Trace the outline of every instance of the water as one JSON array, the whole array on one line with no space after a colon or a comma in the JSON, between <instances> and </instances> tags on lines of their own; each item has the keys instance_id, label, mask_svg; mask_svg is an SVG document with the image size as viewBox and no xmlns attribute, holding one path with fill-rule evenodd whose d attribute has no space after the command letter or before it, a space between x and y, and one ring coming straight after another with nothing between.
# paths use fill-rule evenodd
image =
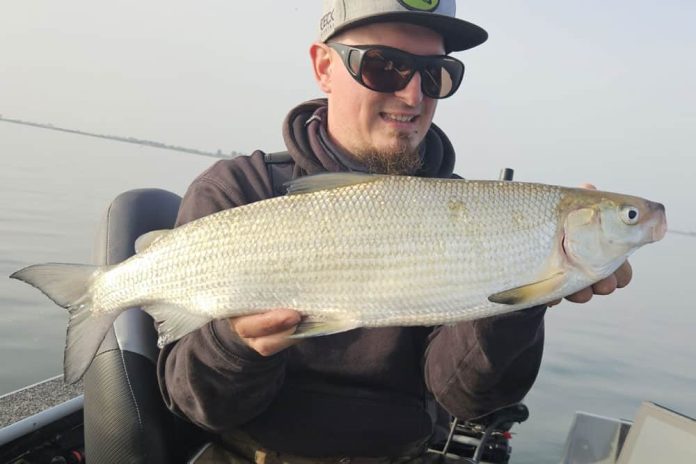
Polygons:
<instances>
[{"instance_id":1,"label":"water","mask_svg":"<svg viewBox=\"0 0 696 464\"><path fill-rule=\"evenodd\" d=\"M558 462L575 410L581 410L607 416L632 420L641 402L647 399L696 418L696 407L694 357L696 353L696 337L693 330L696 319L691 291L696 270L696 257L693 238L669 235L661 243L639 250L631 260L634 270L634 279L629 287L607 298L597 298L589 304L577 306L567 302L550 310L546 319L546 347L541 371L535 385L525 401L531 412L531 420L516 429L518 433L513 440L515 462L532 463ZM542 449L544 460L535 458Z\"/></svg>"},{"instance_id":2,"label":"water","mask_svg":"<svg viewBox=\"0 0 696 464\"><path fill-rule=\"evenodd\" d=\"M212 163L212 159L0 123L0 342L0 394L60 373L67 315L35 290L22 283L2 277L28 264L40 262L88 262L95 229L109 201L121 192L132 188L161 187L181 194L196 175ZM575 410L582 410L615 417L632 419L641 401L650 400L696 417L695 335L696 315L690 294L696 272L696 239L669 234L661 243L641 249L632 260L636 274L630 287L607 298L597 297L585 306L565 303L549 311L547 318L547 341L541 373L526 401L532 418L514 430L512 463L557 463Z\"/></svg>"},{"instance_id":3,"label":"water","mask_svg":"<svg viewBox=\"0 0 696 464\"><path fill-rule=\"evenodd\" d=\"M89 262L96 229L110 201L118 194L129 189L147 187L165 188L181 195L195 176L212 163L213 159L147 147L100 140L2 123L0 129L0 275L0 363L3 368L0 377L0 395L62 372L62 361L67 313L59 309L33 288L5 277L21 267L37 262Z\"/></svg>"}]
</instances>

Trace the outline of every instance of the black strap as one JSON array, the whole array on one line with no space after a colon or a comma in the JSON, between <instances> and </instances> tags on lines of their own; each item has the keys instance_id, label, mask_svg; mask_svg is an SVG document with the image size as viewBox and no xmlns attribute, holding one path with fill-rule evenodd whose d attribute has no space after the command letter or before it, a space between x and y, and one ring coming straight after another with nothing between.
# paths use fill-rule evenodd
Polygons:
<instances>
[{"instance_id":1,"label":"black strap","mask_svg":"<svg viewBox=\"0 0 696 464\"><path fill-rule=\"evenodd\" d=\"M281 196L286 194L287 190L284 184L286 180L291 178L294 162L288 151L280 151L282 152L266 153L264 155L264 162L266 165L271 182L274 196Z\"/></svg>"},{"instance_id":2,"label":"black strap","mask_svg":"<svg viewBox=\"0 0 696 464\"><path fill-rule=\"evenodd\" d=\"M267 165L276 164L290 163L293 161L288 151L280 151L282 152L266 153L264 155L264 161Z\"/></svg>"}]
</instances>

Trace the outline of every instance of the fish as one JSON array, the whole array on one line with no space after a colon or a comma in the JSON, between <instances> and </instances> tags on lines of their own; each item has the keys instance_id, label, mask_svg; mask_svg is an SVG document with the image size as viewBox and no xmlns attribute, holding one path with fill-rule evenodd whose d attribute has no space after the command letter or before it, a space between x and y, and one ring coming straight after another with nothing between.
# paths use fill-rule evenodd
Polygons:
<instances>
[{"instance_id":1,"label":"fish","mask_svg":"<svg viewBox=\"0 0 696 464\"><path fill-rule=\"evenodd\" d=\"M70 312L64 362L65 381L72 384L84 375L115 318L126 309L139 306L155 320L160 348L214 320L258 313L274 308L293 308L303 315L293 337L300 338L334 334L361 327L410 326L437 326L492 316L548 303L585 288L613 273L637 248L663 238L667 228L664 205L623 194L534 183L498 181L424 178L353 173L329 173L298 178L287 185L289 194L218 212L173 229L149 232L136 240L136 254L119 264L106 266L55 263L31 265L10 275L35 287Z\"/></svg>"}]
</instances>

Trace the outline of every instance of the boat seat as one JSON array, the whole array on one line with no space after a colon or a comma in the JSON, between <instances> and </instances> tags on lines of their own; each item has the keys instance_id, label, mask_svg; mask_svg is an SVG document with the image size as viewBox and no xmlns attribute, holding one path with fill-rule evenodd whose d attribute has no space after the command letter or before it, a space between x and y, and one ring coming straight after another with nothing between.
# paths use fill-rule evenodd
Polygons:
<instances>
[{"instance_id":1,"label":"boat seat","mask_svg":"<svg viewBox=\"0 0 696 464\"><path fill-rule=\"evenodd\" d=\"M193 448L200 438L201 432L169 411L164 404L159 391L156 374L157 355L156 334L152 318L140 309L134 307L120 315L107 335L84 378L85 451L88 462L104 464L119 463L145 463L152 464L185 462L188 449ZM134 254L134 241L148 231L173 228L181 199L178 195L161 189L138 189L120 194L109 206L98 230L92 261L102 265L119 263Z\"/></svg>"}]
</instances>

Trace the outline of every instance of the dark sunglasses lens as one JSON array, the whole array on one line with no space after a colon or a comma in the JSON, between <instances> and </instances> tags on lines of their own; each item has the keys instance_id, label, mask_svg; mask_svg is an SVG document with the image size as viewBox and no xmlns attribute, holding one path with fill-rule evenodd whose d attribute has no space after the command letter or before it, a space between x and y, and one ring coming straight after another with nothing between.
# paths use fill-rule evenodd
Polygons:
<instances>
[{"instance_id":1,"label":"dark sunglasses lens","mask_svg":"<svg viewBox=\"0 0 696 464\"><path fill-rule=\"evenodd\" d=\"M362 66L362 80L366 86L376 91L383 92L393 92L403 89L407 84L413 74L413 65L407 58L389 50L375 49L369 49L364 54Z\"/></svg>"},{"instance_id":2,"label":"dark sunglasses lens","mask_svg":"<svg viewBox=\"0 0 696 464\"><path fill-rule=\"evenodd\" d=\"M436 59L424 66L421 79L422 79L422 89L424 94L432 98L445 98L450 96L456 91L460 84L463 77L464 69L463 65L458 61L446 59Z\"/></svg>"}]
</instances>

